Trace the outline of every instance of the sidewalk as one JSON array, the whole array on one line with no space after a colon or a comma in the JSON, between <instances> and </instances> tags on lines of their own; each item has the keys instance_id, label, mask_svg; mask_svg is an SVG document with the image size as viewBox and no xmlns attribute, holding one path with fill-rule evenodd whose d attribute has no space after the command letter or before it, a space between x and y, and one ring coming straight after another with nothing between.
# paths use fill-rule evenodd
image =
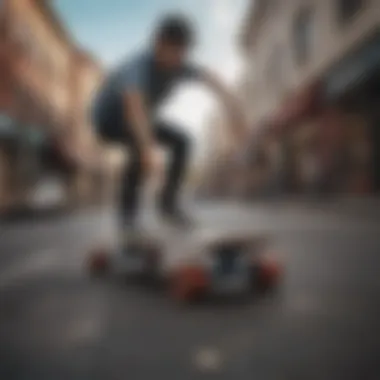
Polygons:
<instances>
[{"instance_id":1,"label":"sidewalk","mask_svg":"<svg viewBox=\"0 0 380 380\"><path fill-rule=\"evenodd\" d=\"M297 208L301 207L304 208L317 209L343 215L349 217L354 217L368 219L380 219L380 197L363 197L344 196L340 197L327 199L314 199L299 197L290 198L279 200L268 201L266 202L285 206L290 208L293 207Z\"/></svg>"},{"instance_id":2,"label":"sidewalk","mask_svg":"<svg viewBox=\"0 0 380 380\"><path fill-rule=\"evenodd\" d=\"M380 197L342 197L342 198L333 202L332 207L339 212L343 212L353 216L373 218L374 219L380 218Z\"/></svg>"},{"instance_id":3,"label":"sidewalk","mask_svg":"<svg viewBox=\"0 0 380 380\"><path fill-rule=\"evenodd\" d=\"M83 205L79 205L73 206L67 205L55 206L43 208L33 207L24 207L14 208L4 213L0 214L0 224L15 224L35 222L51 219L55 219L82 212L88 210L98 209L103 206L95 204L85 204Z\"/></svg>"}]
</instances>

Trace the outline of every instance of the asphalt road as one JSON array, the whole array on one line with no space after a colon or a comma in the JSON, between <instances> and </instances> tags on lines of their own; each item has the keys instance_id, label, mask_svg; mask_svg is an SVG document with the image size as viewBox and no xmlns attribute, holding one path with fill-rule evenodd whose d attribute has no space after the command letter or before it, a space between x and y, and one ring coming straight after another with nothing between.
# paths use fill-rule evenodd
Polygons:
<instances>
[{"instance_id":1,"label":"asphalt road","mask_svg":"<svg viewBox=\"0 0 380 380\"><path fill-rule=\"evenodd\" d=\"M380 275L380 221L341 215L332 211L280 205L237 208L233 205L200 206L196 213L202 225L219 224L250 225L256 229L274 234L273 248L286 261L287 273L281 290L277 295L245 304L213 304L181 309L164 295L110 282L91 281L83 270L83 263L87 249L95 242L112 236L111 214L92 211L50 219L0 226L0 379L46 380L127 379L240 379L371 380L380 378Z\"/></svg>"}]
</instances>

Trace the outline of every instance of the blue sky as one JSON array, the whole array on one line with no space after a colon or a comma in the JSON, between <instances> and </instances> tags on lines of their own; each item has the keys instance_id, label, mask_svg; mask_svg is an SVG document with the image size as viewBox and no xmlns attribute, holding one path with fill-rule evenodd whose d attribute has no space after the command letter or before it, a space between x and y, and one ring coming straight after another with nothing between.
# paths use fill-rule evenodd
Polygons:
<instances>
[{"instance_id":1,"label":"blue sky","mask_svg":"<svg viewBox=\"0 0 380 380\"><path fill-rule=\"evenodd\" d=\"M232 83L238 75L240 63L236 46L237 36L248 0L72 0L53 0L62 20L81 45L95 54L107 66L111 66L143 46L149 39L150 34L157 18L164 13L168 12L179 11L188 15L198 28L198 34L199 44L194 53L194 58L208 67L215 70L227 82ZM213 101L207 92L196 86L182 89L175 98L162 111L163 115L184 125L200 142L207 123L207 118L213 106Z\"/></svg>"}]
</instances>

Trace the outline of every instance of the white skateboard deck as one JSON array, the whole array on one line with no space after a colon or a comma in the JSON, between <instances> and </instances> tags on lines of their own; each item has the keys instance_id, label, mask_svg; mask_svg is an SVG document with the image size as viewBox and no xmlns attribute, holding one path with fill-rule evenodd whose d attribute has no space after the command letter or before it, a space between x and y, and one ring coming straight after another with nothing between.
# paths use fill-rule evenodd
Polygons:
<instances>
[{"instance_id":1,"label":"white skateboard deck","mask_svg":"<svg viewBox=\"0 0 380 380\"><path fill-rule=\"evenodd\" d=\"M268 240L266 235L247 229L243 231L241 229L213 227L206 228L200 227L189 230L183 230L159 226L155 228L147 227L141 229L136 233L131 234L127 232L124 238L112 252L111 267L114 272L125 273L137 273L144 270L146 263L146 256L144 253L140 254L128 254L127 249L129 244L133 244L143 251L153 250L158 254L157 269L159 276L164 277L174 272L178 267L186 265L195 265L205 267L211 269L215 261L215 252L218 246L223 246L227 244L241 245L247 250L249 250L249 255L260 255Z\"/></svg>"}]
</instances>

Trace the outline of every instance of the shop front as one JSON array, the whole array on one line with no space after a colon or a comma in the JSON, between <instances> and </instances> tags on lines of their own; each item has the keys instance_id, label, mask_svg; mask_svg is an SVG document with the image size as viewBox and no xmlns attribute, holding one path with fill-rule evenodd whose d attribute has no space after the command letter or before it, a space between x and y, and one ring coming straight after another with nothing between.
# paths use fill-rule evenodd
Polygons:
<instances>
[{"instance_id":1,"label":"shop front","mask_svg":"<svg viewBox=\"0 0 380 380\"><path fill-rule=\"evenodd\" d=\"M16 123L10 116L5 113L1 113L0 116L0 213L5 212L12 205L13 201L12 197L16 185L16 181L14 168L17 160L18 142L18 131Z\"/></svg>"},{"instance_id":2,"label":"shop front","mask_svg":"<svg viewBox=\"0 0 380 380\"><path fill-rule=\"evenodd\" d=\"M44 150L48 142L48 138L45 125L30 125L26 128L27 132L25 137L29 148L29 156L31 160L28 165L28 193L26 194L28 207L36 211L51 210L63 207L66 203L66 193L65 184L62 178L55 169L51 170L51 163L46 161L46 157L44 157Z\"/></svg>"},{"instance_id":3,"label":"shop front","mask_svg":"<svg viewBox=\"0 0 380 380\"><path fill-rule=\"evenodd\" d=\"M28 106L18 121L19 137L19 152L17 160L18 194L18 207L36 210L36 211L48 208L54 208L66 202L67 194L67 190L66 179L69 165L55 143L54 132L57 128L57 124L49 107L43 102L43 99L32 98L26 90L23 91L24 99L23 104Z\"/></svg>"},{"instance_id":4,"label":"shop front","mask_svg":"<svg viewBox=\"0 0 380 380\"><path fill-rule=\"evenodd\" d=\"M245 193L244 195L246 199L253 200L258 197L261 197L265 191L267 180L267 175L268 171L266 155L266 141L265 136L269 126L263 122L256 126L248 137L248 148L245 157Z\"/></svg>"},{"instance_id":5,"label":"shop front","mask_svg":"<svg viewBox=\"0 0 380 380\"><path fill-rule=\"evenodd\" d=\"M272 154L276 163L277 186L282 193L295 194L301 194L315 191L318 173L319 159L316 147L316 141L319 127L315 120L321 109L320 92L320 81L316 81L298 90L293 96L289 97L279 109L272 119L272 135L276 137L277 145L276 154Z\"/></svg>"},{"instance_id":6,"label":"shop front","mask_svg":"<svg viewBox=\"0 0 380 380\"><path fill-rule=\"evenodd\" d=\"M380 193L380 114L379 110L380 102L380 29L359 44L328 71L324 79L323 96L330 113L334 113L333 120L329 124L330 131L325 128L325 139L329 143L325 155L331 162L331 167L335 167L335 177L339 178L339 183L335 184L334 190L354 194ZM331 170L331 175L334 176L334 170Z\"/></svg>"},{"instance_id":7,"label":"shop front","mask_svg":"<svg viewBox=\"0 0 380 380\"><path fill-rule=\"evenodd\" d=\"M255 134L253 147L249 159L250 172L248 178L248 184L250 188L250 193L261 197L274 196L281 194L283 190L283 183L282 179L283 173L283 149L282 140L279 133L274 130L272 124L267 122L262 124L259 132Z\"/></svg>"},{"instance_id":8,"label":"shop front","mask_svg":"<svg viewBox=\"0 0 380 380\"><path fill-rule=\"evenodd\" d=\"M0 117L0 202L3 206L2 209L9 211L22 208L26 205L28 192L33 186L37 179L39 171L39 163L37 151L40 144L40 135L29 125L22 121L13 118L3 113Z\"/></svg>"}]
</instances>

